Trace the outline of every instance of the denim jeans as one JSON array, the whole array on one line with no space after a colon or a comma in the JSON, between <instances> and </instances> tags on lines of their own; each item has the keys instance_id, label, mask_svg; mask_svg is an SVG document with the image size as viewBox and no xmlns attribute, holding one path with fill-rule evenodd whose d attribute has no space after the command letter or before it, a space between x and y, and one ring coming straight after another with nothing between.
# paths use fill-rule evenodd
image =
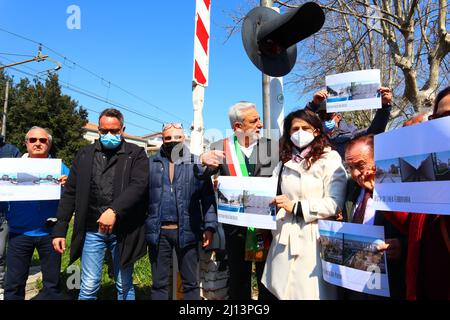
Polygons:
<instances>
[{"instance_id":1,"label":"denim jeans","mask_svg":"<svg viewBox=\"0 0 450 320\"><path fill-rule=\"evenodd\" d=\"M59 280L61 265L61 255L53 249L52 240L51 236L38 236L36 237L10 233L9 236L7 262L6 279L4 295L5 300L23 300L25 297L25 288L33 253L36 247L38 252L42 274L43 288L41 299L46 300L54 300L61 299L59 284Z\"/></svg>"},{"instance_id":2,"label":"denim jeans","mask_svg":"<svg viewBox=\"0 0 450 320\"><path fill-rule=\"evenodd\" d=\"M158 246L149 246L149 256L151 264L152 274L152 300L168 300L168 290L170 266L172 259L172 252L174 247L177 255L178 265L182 279L183 293L184 300L200 300L200 294L198 282L197 270L199 262L198 245L191 245L181 249L178 244L178 229L161 229L160 237Z\"/></svg>"},{"instance_id":3,"label":"denim jeans","mask_svg":"<svg viewBox=\"0 0 450 320\"><path fill-rule=\"evenodd\" d=\"M120 254L118 248L116 235L112 234L104 234L97 232L87 232L85 238L81 260L81 284L79 296L79 300L96 300L102 277L102 271L104 260L106 250L110 250L112 254L114 269L114 275L116 287L118 294L118 300L135 300L135 293L132 280L133 270L133 265L122 268L120 264Z\"/></svg>"}]
</instances>

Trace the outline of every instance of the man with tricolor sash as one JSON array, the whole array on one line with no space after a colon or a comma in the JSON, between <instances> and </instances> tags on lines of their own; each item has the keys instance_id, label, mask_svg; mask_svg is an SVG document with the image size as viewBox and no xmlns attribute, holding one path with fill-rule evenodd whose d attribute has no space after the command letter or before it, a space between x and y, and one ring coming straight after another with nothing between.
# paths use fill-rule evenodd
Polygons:
<instances>
[{"instance_id":1,"label":"man with tricolor sash","mask_svg":"<svg viewBox=\"0 0 450 320\"><path fill-rule=\"evenodd\" d=\"M212 169L211 174L217 175L243 177L270 177L279 160L278 151L278 142L261 137L260 132L263 126L255 104L248 102L238 102L229 109L230 125L234 132L232 136L216 142L210 145L210 151L205 153L201 157L202 163ZM267 251L270 245L271 237L271 231L233 225L223 224L226 243L226 250L230 275L229 282L229 298L233 300L251 300L251 284L252 264L255 263L258 286L258 300L273 299L272 295L260 282L264 267Z\"/></svg>"}]
</instances>

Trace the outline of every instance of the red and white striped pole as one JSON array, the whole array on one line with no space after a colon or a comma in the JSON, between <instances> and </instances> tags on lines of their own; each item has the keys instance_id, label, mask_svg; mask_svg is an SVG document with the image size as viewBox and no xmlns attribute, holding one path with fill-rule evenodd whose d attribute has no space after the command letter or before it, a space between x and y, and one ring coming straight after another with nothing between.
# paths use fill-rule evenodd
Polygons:
<instances>
[{"instance_id":1,"label":"red and white striped pole","mask_svg":"<svg viewBox=\"0 0 450 320\"><path fill-rule=\"evenodd\" d=\"M209 41L210 19L210 0L196 0L195 26L193 79L192 83L193 97L193 105L194 115L191 134L190 148L191 154L200 155L203 151L203 138L204 132L202 110L203 112L204 96L205 88L208 83L209 55ZM175 252L173 250L173 298L179 300L183 298L181 290L181 278L179 273L177 259Z\"/></svg>"},{"instance_id":2,"label":"red and white striped pole","mask_svg":"<svg viewBox=\"0 0 450 320\"><path fill-rule=\"evenodd\" d=\"M205 88L208 84L209 60L209 48L210 12L210 0L196 0L195 31L194 50L193 87L193 103L194 113L193 126L191 134L191 152L198 155L203 152L203 140L204 130L202 113L204 101L204 94Z\"/></svg>"}]
</instances>

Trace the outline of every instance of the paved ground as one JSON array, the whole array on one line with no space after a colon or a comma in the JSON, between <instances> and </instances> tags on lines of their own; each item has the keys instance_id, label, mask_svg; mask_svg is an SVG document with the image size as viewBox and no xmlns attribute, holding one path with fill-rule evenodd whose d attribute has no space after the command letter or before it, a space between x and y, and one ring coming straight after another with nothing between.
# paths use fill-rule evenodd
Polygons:
<instances>
[{"instance_id":1,"label":"paved ground","mask_svg":"<svg viewBox=\"0 0 450 320\"><path fill-rule=\"evenodd\" d=\"M39 292L39 284L42 280L42 273L40 272L40 268L39 266L35 266L30 268L29 276L27 281L26 290L25 300L30 300L34 298Z\"/></svg>"}]
</instances>

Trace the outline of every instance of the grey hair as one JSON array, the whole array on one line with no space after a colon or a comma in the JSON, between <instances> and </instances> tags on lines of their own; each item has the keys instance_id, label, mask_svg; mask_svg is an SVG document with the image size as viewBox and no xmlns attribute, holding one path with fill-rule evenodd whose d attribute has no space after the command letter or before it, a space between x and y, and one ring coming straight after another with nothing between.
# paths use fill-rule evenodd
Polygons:
<instances>
[{"instance_id":1,"label":"grey hair","mask_svg":"<svg viewBox=\"0 0 450 320\"><path fill-rule=\"evenodd\" d=\"M256 105L253 103L246 101L241 101L237 103L230 107L228 114L231 127L232 129L235 122L241 122L243 121L242 116L242 112L249 109L256 109Z\"/></svg>"},{"instance_id":2,"label":"grey hair","mask_svg":"<svg viewBox=\"0 0 450 320\"><path fill-rule=\"evenodd\" d=\"M37 129L44 130L47 134L49 142L49 145L53 144L52 143L52 137L50 133L49 133L47 129L46 129L38 126L35 126L31 127L28 131L25 136L25 141L28 141L28 138L30 131Z\"/></svg>"}]
</instances>

